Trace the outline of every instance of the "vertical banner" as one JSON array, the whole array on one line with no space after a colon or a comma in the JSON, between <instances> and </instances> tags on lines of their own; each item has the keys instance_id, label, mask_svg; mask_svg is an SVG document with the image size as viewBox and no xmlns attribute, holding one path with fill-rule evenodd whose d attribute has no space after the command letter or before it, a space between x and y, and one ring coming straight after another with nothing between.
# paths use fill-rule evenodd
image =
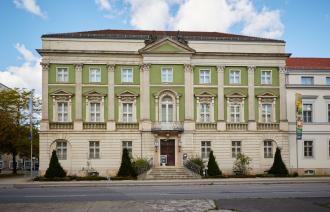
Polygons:
<instances>
[{"instance_id":1,"label":"vertical banner","mask_svg":"<svg viewBox=\"0 0 330 212\"><path fill-rule=\"evenodd\" d=\"M297 140L301 140L302 139L303 123L302 105L302 95L298 93L295 94L295 98L296 116L296 134Z\"/></svg>"}]
</instances>

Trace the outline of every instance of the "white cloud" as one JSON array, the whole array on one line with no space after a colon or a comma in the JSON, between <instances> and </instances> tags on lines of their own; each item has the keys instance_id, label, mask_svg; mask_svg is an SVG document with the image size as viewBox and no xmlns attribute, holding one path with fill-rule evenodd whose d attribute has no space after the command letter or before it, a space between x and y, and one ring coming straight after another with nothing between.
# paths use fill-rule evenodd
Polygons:
<instances>
[{"instance_id":1,"label":"white cloud","mask_svg":"<svg viewBox=\"0 0 330 212\"><path fill-rule=\"evenodd\" d=\"M18 51L20 55L19 59L23 61L22 65L18 66L11 66L7 67L4 71L0 71L0 83L12 88L20 88L35 89L37 94L41 95L41 68L40 63L41 59L26 48L24 44L17 43L15 47L17 51Z\"/></svg>"},{"instance_id":2,"label":"white cloud","mask_svg":"<svg viewBox=\"0 0 330 212\"><path fill-rule=\"evenodd\" d=\"M130 22L131 25L138 29L183 30L215 31L226 32L230 32L234 26L239 26L242 34L272 38L279 38L283 35L284 27L281 21L280 11L276 10L270 10L264 7L262 10L258 11L251 0L165 0L126 0L126 4L130 6L131 13ZM172 14L170 13L174 5L179 9Z\"/></svg>"},{"instance_id":3,"label":"white cloud","mask_svg":"<svg viewBox=\"0 0 330 212\"><path fill-rule=\"evenodd\" d=\"M101 10L107 11L111 11L112 8L110 3L109 0L95 0L95 2Z\"/></svg>"},{"instance_id":4,"label":"white cloud","mask_svg":"<svg viewBox=\"0 0 330 212\"><path fill-rule=\"evenodd\" d=\"M40 7L37 3L36 0L13 0L13 1L16 6L16 7L21 8L31 13L39 16L43 18L46 18L46 14L42 11Z\"/></svg>"}]
</instances>

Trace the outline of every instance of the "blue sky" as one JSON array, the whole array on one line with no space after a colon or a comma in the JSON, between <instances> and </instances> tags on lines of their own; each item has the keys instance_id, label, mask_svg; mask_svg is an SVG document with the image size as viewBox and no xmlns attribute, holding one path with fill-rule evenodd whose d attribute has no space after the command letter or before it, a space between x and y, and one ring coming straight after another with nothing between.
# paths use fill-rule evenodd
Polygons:
<instances>
[{"instance_id":1,"label":"blue sky","mask_svg":"<svg viewBox=\"0 0 330 212\"><path fill-rule=\"evenodd\" d=\"M287 43L286 51L294 56L313 57L330 57L330 0L324 0L234 0L0 0L1 49L0 54L0 82L12 86L18 86L24 81L29 81L20 86L33 87L35 83L34 79L24 78L23 67L40 76L39 61L39 56L34 50L41 47L41 35L47 33L66 32L103 29L143 29L194 30L221 31L226 32L284 39Z\"/></svg>"}]
</instances>

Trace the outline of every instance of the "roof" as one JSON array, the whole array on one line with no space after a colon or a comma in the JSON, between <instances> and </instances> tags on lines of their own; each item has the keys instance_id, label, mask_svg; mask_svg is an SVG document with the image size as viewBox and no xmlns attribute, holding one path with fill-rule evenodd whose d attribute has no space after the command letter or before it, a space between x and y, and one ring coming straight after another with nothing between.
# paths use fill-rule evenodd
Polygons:
<instances>
[{"instance_id":1,"label":"roof","mask_svg":"<svg viewBox=\"0 0 330 212\"><path fill-rule=\"evenodd\" d=\"M0 90L4 89L8 89L10 88L4 85L5 84L0 83Z\"/></svg>"},{"instance_id":2,"label":"roof","mask_svg":"<svg viewBox=\"0 0 330 212\"><path fill-rule=\"evenodd\" d=\"M281 40L272 39L232 34L216 32L211 32L189 31L166 31L144 30L119 30L107 29L105 30L88 31L78 32L60 33L50 34L46 34L42 35L42 38L81 38L104 39L130 39L147 40L155 36L159 39L165 37L170 37L174 39L180 37L186 40L203 40L207 41L211 40L226 41L245 41L268 42L272 42L285 43L285 41Z\"/></svg>"},{"instance_id":3,"label":"roof","mask_svg":"<svg viewBox=\"0 0 330 212\"><path fill-rule=\"evenodd\" d=\"M288 69L296 69L303 70L301 69L308 70L330 70L330 58L299 58L292 57L286 59L286 65Z\"/></svg>"}]
</instances>

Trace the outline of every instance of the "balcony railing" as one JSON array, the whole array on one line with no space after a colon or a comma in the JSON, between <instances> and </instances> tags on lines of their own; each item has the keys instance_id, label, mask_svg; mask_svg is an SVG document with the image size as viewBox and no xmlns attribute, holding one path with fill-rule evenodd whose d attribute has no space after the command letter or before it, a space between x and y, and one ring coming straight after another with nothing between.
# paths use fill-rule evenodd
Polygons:
<instances>
[{"instance_id":1,"label":"balcony railing","mask_svg":"<svg viewBox=\"0 0 330 212\"><path fill-rule=\"evenodd\" d=\"M119 122L117 123L116 124L116 129L139 129L139 123L135 123L134 121L134 123L124 122Z\"/></svg>"},{"instance_id":2,"label":"balcony railing","mask_svg":"<svg viewBox=\"0 0 330 212\"><path fill-rule=\"evenodd\" d=\"M248 124L246 123L227 123L226 125L226 129L229 131L244 131L248 129Z\"/></svg>"},{"instance_id":3,"label":"balcony railing","mask_svg":"<svg viewBox=\"0 0 330 212\"><path fill-rule=\"evenodd\" d=\"M196 129L216 129L217 127L217 123L196 123Z\"/></svg>"},{"instance_id":4,"label":"balcony railing","mask_svg":"<svg viewBox=\"0 0 330 212\"><path fill-rule=\"evenodd\" d=\"M106 123L102 122L84 122L83 125L83 129L106 129Z\"/></svg>"},{"instance_id":5,"label":"balcony railing","mask_svg":"<svg viewBox=\"0 0 330 212\"><path fill-rule=\"evenodd\" d=\"M73 123L71 122L50 122L49 124L49 128L52 129L73 129Z\"/></svg>"},{"instance_id":6,"label":"balcony railing","mask_svg":"<svg viewBox=\"0 0 330 212\"><path fill-rule=\"evenodd\" d=\"M272 130L279 130L279 123L257 123L257 129L260 130L267 130L265 131Z\"/></svg>"},{"instance_id":7,"label":"balcony railing","mask_svg":"<svg viewBox=\"0 0 330 212\"><path fill-rule=\"evenodd\" d=\"M154 122L151 129L152 132L183 132L184 130L183 126L181 122Z\"/></svg>"}]
</instances>

